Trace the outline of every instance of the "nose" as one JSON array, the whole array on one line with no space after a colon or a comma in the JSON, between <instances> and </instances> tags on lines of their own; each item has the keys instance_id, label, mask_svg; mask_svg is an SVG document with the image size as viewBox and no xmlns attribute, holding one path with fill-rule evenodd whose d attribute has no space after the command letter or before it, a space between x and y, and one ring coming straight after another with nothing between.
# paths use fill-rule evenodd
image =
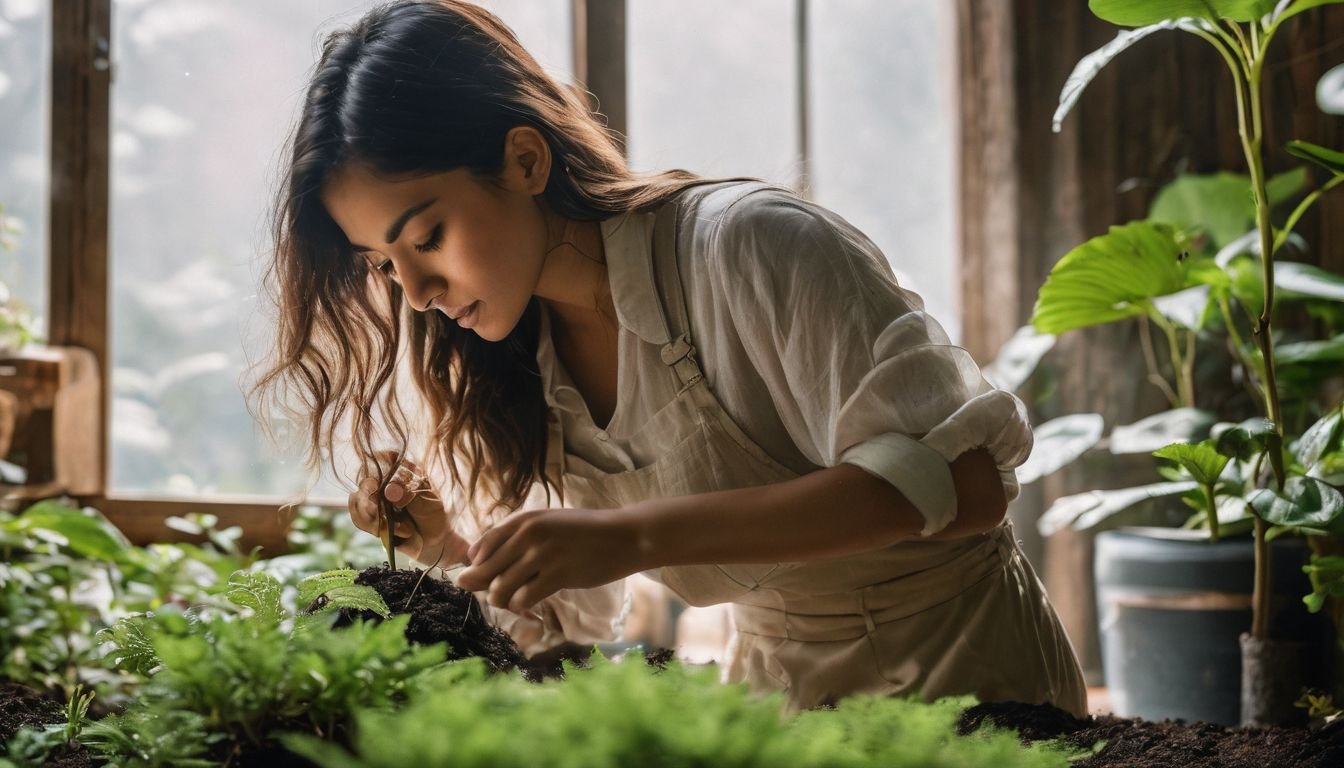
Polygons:
<instances>
[{"instance_id":1,"label":"nose","mask_svg":"<svg viewBox=\"0 0 1344 768\"><path fill-rule=\"evenodd\" d=\"M407 301L416 312L424 312L428 310L430 302L433 298L441 293L439 282L432 275L416 270L412 265L406 265L407 269L399 275L403 292Z\"/></svg>"}]
</instances>

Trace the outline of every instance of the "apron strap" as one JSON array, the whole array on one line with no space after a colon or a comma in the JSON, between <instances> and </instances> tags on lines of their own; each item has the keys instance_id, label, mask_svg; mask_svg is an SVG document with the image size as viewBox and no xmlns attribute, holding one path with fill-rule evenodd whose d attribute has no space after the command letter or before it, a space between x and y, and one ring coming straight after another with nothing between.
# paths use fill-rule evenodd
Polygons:
<instances>
[{"instance_id":1,"label":"apron strap","mask_svg":"<svg viewBox=\"0 0 1344 768\"><path fill-rule=\"evenodd\" d=\"M677 262L677 226L681 205L675 201L670 201L659 209L655 222L653 252L655 286L659 297L659 311L670 341L661 348L661 360L672 369L684 390L701 380L703 375L695 356L695 349L691 342L689 320Z\"/></svg>"},{"instance_id":2,"label":"apron strap","mask_svg":"<svg viewBox=\"0 0 1344 768\"><path fill-rule=\"evenodd\" d=\"M737 178L695 181L678 192L677 196L660 206L655 219L652 255L655 286L659 299L658 310L670 341L661 348L661 360L671 368L681 384L681 391L688 389L704 377L696 358L696 351L691 338L689 317L679 271L678 250L679 225L685 199L685 192L693 187L710 187L743 182L755 182L756 188L767 188L771 186L754 179Z\"/></svg>"}]
</instances>

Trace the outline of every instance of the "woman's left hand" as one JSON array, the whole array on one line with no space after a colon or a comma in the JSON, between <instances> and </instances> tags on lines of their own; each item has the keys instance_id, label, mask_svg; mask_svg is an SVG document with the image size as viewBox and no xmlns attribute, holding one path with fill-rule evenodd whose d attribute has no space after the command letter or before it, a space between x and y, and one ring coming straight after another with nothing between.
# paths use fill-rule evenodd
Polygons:
<instances>
[{"instance_id":1,"label":"woman's left hand","mask_svg":"<svg viewBox=\"0 0 1344 768\"><path fill-rule=\"evenodd\" d=\"M632 513L623 510L561 509L538 509L514 513L484 533L467 551L471 564L456 576L457 586L470 591L486 590L489 604L523 614L541 600L561 589L574 588L591 588L617 580L641 570L639 538Z\"/></svg>"}]
</instances>

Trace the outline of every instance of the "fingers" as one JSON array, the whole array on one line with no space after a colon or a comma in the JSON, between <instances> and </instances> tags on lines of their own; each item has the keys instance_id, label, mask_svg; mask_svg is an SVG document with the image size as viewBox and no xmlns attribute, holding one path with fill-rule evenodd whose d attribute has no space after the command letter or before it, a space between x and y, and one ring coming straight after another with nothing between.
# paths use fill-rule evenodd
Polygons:
<instances>
[{"instance_id":1,"label":"fingers","mask_svg":"<svg viewBox=\"0 0 1344 768\"><path fill-rule=\"evenodd\" d=\"M539 568L527 557L514 563L502 573L491 581L487 594L487 601L494 606L520 612L512 606L515 594L519 589L539 575Z\"/></svg>"},{"instance_id":2,"label":"fingers","mask_svg":"<svg viewBox=\"0 0 1344 768\"><path fill-rule=\"evenodd\" d=\"M508 609L514 613L523 614L531 610L537 603L555 593L559 589L541 574L538 575L518 588L509 600Z\"/></svg>"},{"instance_id":3,"label":"fingers","mask_svg":"<svg viewBox=\"0 0 1344 768\"><path fill-rule=\"evenodd\" d=\"M376 535L379 529L379 520L380 512L377 500L378 482L377 478L367 478L360 482L355 491L350 494L348 500L348 508L352 521L358 529Z\"/></svg>"}]
</instances>

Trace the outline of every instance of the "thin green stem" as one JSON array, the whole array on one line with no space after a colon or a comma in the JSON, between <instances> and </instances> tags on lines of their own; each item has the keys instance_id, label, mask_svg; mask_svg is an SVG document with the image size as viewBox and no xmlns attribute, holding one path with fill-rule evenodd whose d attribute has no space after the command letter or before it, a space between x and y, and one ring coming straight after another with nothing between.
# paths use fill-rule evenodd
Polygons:
<instances>
[{"instance_id":1,"label":"thin green stem","mask_svg":"<svg viewBox=\"0 0 1344 768\"><path fill-rule=\"evenodd\" d=\"M1252 637L1261 641L1267 640L1269 635L1269 603L1271 552L1266 536L1267 528L1265 521L1259 516L1254 515L1254 583L1252 601L1253 606L1252 621Z\"/></svg>"},{"instance_id":2,"label":"thin green stem","mask_svg":"<svg viewBox=\"0 0 1344 768\"><path fill-rule=\"evenodd\" d=\"M1275 254L1280 249L1292 232L1299 220L1321 195L1344 182L1344 175L1335 175L1331 179L1308 195L1297 205L1288 218L1283 229L1276 236L1274 242L1274 250Z\"/></svg>"},{"instance_id":3,"label":"thin green stem","mask_svg":"<svg viewBox=\"0 0 1344 768\"><path fill-rule=\"evenodd\" d=\"M1246 343L1236 327L1230 306L1225 296L1220 296L1217 301L1224 324L1227 329L1232 354L1247 372L1247 385L1253 398L1257 400L1263 400L1263 393L1259 390L1259 385L1262 375L1253 357L1245 354Z\"/></svg>"},{"instance_id":4,"label":"thin green stem","mask_svg":"<svg viewBox=\"0 0 1344 768\"><path fill-rule=\"evenodd\" d=\"M1155 324L1163 331L1167 341L1168 350L1178 390L1178 395L1181 406L1194 407L1193 393L1183 373L1185 369L1181 348L1174 325L1168 321L1157 310L1151 310L1150 316Z\"/></svg>"},{"instance_id":5,"label":"thin green stem","mask_svg":"<svg viewBox=\"0 0 1344 768\"><path fill-rule=\"evenodd\" d=\"M1210 540L1216 543L1219 539L1219 523L1217 509L1215 490L1216 484L1211 483L1204 486L1206 501L1206 514L1210 532Z\"/></svg>"},{"instance_id":6,"label":"thin green stem","mask_svg":"<svg viewBox=\"0 0 1344 768\"><path fill-rule=\"evenodd\" d=\"M1145 365L1148 370L1148 381L1158 387L1163 393L1172 408L1178 408L1181 404L1178 395L1172 388L1160 372L1153 347L1150 324L1152 320L1146 316L1142 316L1139 323L1141 348L1144 356Z\"/></svg>"}]
</instances>

